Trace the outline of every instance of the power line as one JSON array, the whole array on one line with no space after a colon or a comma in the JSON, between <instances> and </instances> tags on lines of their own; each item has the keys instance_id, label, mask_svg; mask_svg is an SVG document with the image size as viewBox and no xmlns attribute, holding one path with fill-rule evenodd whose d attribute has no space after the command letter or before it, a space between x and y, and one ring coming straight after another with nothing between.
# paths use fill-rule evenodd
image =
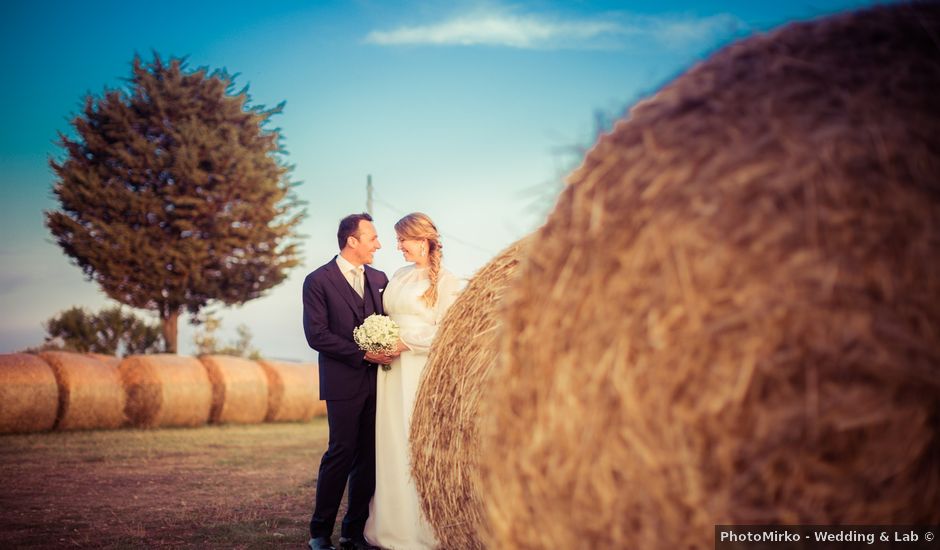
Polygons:
<instances>
[{"instance_id":1,"label":"power line","mask_svg":"<svg viewBox=\"0 0 940 550\"><path fill-rule=\"evenodd\" d=\"M450 242L454 242L492 256L494 252L482 246L461 238L449 233L441 232L441 236L446 238ZM372 200L376 203L383 206L399 216L404 216L409 213L400 209L383 199L373 190L372 196Z\"/></svg>"}]
</instances>

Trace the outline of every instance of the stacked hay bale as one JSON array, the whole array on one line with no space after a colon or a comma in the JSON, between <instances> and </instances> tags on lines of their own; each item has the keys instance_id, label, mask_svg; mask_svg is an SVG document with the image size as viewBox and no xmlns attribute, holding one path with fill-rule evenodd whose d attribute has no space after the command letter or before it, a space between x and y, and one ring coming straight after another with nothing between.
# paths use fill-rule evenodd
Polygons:
<instances>
[{"instance_id":1,"label":"stacked hay bale","mask_svg":"<svg viewBox=\"0 0 940 550\"><path fill-rule=\"evenodd\" d=\"M306 421L318 416L326 416L326 403L319 400L319 391L318 372L316 364L305 364L260 360L259 364L267 377L268 397L268 409L264 419L269 422L290 421Z\"/></svg>"},{"instance_id":2,"label":"stacked hay bale","mask_svg":"<svg viewBox=\"0 0 940 550\"><path fill-rule=\"evenodd\" d=\"M104 354L100 353L89 352L84 355L98 360L112 366L116 368L120 365L121 359L113 355Z\"/></svg>"},{"instance_id":3,"label":"stacked hay bale","mask_svg":"<svg viewBox=\"0 0 940 550\"><path fill-rule=\"evenodd\" d=\"M126 414L132 426L143 427L198 426L208 422L212 400L212 386L205 368L199 360L191 357L163 354L129 356L121 362L119 369L127 397Z\"/></svg>"},{"instance_id":4,"label":"stacked hay bale","mask_svg":"<svg viewBox=\"0 0 940 550\"><path fill-rule=\"evenodd\" d=\"M45 361L33 355L19 353L0 355L0 433L24 433L51 430L55 424L59 402L56 378L51 368Z\"/></svg>"},{"instance_id":5,"label":"stacked hay bale","mask_svg":"<svg viewBox=\"0 0 940 550\"><path fill-rule=\"evenodd\" d=\"M477 273L445 316L434 342L419 388L411 426L412 469L424 513L433 527L442 548L484 549L480 533L485 531L483 503L480 498L478 421L480 417L480 402L490 371L496 360L499 309L502 304L503 293L515 272L524 244L524 240L511 245Z\"/></svg>"},{"instance_id":6,"label":"stacked hay bale","mask_svg":"<svg viewBox=\"0 0 940 550\"><path fill-rule=\"evenodd\" d=\"M91 429L112 429L121 427L126 421L124 411L126 402L125 393L117 366L85 354L64 352L44 352L39 355L52 367L58 387L58 412L55 425L56 430Z\"/></svg>"},{"instance_id":7,"label":"stacked hay bale","mask_svg":"<svg viewBox=\"0 0 940 550\"><path fill-rule=\"evenodd\" d=\"M499 368L491 374L489 414L481 429L484 496L493 548L712 548L714 524L940 524L940 196L940 65L937 61L940 12L939 4L894 5L792 26L729 46L636 108L592 149L533 242L507 300Z\"/></svg>"},{"instance_id":8,"label":"stacked hay bale","mask_svg":"<svg viewBox=\"0 0 940 550\"><path fill-rule=\"evenodd\" d=\"M215 355L204 355L199 358L205 367L212 386L212 401L209 420L213 423L263 423L268 410L268 379L260 365L250 360L238 357Z\"/></svg>"}]
</instances>

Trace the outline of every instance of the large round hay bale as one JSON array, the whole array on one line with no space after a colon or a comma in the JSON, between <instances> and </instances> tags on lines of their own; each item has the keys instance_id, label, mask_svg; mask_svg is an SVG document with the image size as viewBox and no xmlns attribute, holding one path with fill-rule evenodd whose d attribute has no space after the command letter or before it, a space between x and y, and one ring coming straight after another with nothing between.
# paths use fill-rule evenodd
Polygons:
<instances>
[{"instance_id":1,"label":"large round hay bale","mask_svg":"<svg viewBox=\"0 0 940 550\"><path fill-rule=\"evenodd\" d=\"M59 430L88 429L112 429L122 427L126 421L125 412L126 396L117 367L85 354L53 351L40 353L40 357L52 367L58 385L59 405L55 428Z\"/></svg>"},{"instance_id":2,"label":"large round hay bale","mask_svg":"<svg viewBox=\"0 0 940 550\"><path fill-rule=\"evenodd\" d=\"M500 253L474 276L443 319L433 344L418 392L411 427L412 470L424 513L433 527L442 548L484 549L479 533L485 531L483 504L480 497L478 420L483 389L496 358L499 310L504 291L518 264L524 241L519 241Z\"/></svg>"},{"instance_id":3,"label":"large round hay bale","mask_svg":"<svg viewBox=\"0 0 940 550\"><path fill-rule=\"evenodd\" d=\"M199 358L205 367L212 385L212 405L210 411L210 423L263 423L268 410L268 379L260 365L253 361L244 358L219 355L204 355Z\"/></svg>"},{"instance_id":4,"label":"large round hay bale","mask_svg":"<svg viewBox=\"0 0 940 550\"><path fill-rule=\"evenodd\" d=\"M205 368L200 361L192 357L165 354L129 356L121 362L119 369L127 396L126 413L131 425L142 427L200 426L208 422L212 401L212 387Z\"/></svg>"},{"instance_id":5,"label":"large round hay bale","mask_svg":"<svg viewBox=\"0 0 940 550\"><path fill-rule=\"evenodd\" d=\"M88 352L84 355L100 361L117 368L121 362L120 358L113 355L92 352Z\"/></svg>"},{"instance_id":6,"label":"large round hay bale","mask_svg":"<svg viewBox=\"0 0 940 550\"><path fill-rule=\"evenodd\" d=\"M940 524L940 219L940 49L940 3L887 6L788 27L727 47L637 107L591 150L533 242L507 299L499 367L491 374L489 414L481 427L484 499L494 548L712 548L715 524Z\"/></svg>"},{"instance_id":7,"label":"large round hay bale","mask_svg":"<svg viewBox=\"0 0 940 550\"><path fill-rule=\"evenodd\" d=\"M294 363L266 360L258 360L268 379L268 410L264 420L269 422L288 421L307 421L316 416L326 416L326 403L319 399L318 367L314 363Z\"/></svg>"},{"instance_id":8,"label":"large round hay bale","mask_svg":"<svg viewBox=\"0 0 940 550\"><path fill-rule=\"evenodd\" d=\"M33 355L19 353L0 355L0 433L24 433L51 430L55 424L59 402L56 379L51 367L40 358Z\"/></svg>"}]
</instances>

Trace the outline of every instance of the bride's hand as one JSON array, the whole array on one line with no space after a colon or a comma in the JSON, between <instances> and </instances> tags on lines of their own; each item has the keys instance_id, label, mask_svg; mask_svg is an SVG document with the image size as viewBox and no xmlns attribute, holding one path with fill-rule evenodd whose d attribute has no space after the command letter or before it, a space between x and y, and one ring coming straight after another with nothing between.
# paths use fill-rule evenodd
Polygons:
<instances>
[{"instance_id":1,"label":"bride's hand","mask_svg":"<svg viewBox=\"0 0 940 550\"><path fill-rule=\"evenodd\" d=\"M411 347L410 349L400 338L397 343L396 349L394 353L396 354L396 356L401 354L404 351L410 351Z\"/></svg>"}]
</instances>

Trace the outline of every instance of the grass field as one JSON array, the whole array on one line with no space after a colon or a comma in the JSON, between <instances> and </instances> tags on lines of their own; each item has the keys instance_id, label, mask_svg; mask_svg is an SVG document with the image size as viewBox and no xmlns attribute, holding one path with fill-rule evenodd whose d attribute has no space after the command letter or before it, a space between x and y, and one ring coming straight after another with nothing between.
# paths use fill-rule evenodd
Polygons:
<instances>
[{"instance_id":1,"label":"grass field","mask_svg":"<svg viewBox=\"0 0 940 550\"><path fill-rule=\"evenodd\" d=\"M307 540L318 465L327 444L327 423L323 417L307 423L262 424L241 426L214 426L186 429L90 431L0 436L0 548L138 548L171 547L227 548L303 548Z\"/></svg>"}]
</instances>

